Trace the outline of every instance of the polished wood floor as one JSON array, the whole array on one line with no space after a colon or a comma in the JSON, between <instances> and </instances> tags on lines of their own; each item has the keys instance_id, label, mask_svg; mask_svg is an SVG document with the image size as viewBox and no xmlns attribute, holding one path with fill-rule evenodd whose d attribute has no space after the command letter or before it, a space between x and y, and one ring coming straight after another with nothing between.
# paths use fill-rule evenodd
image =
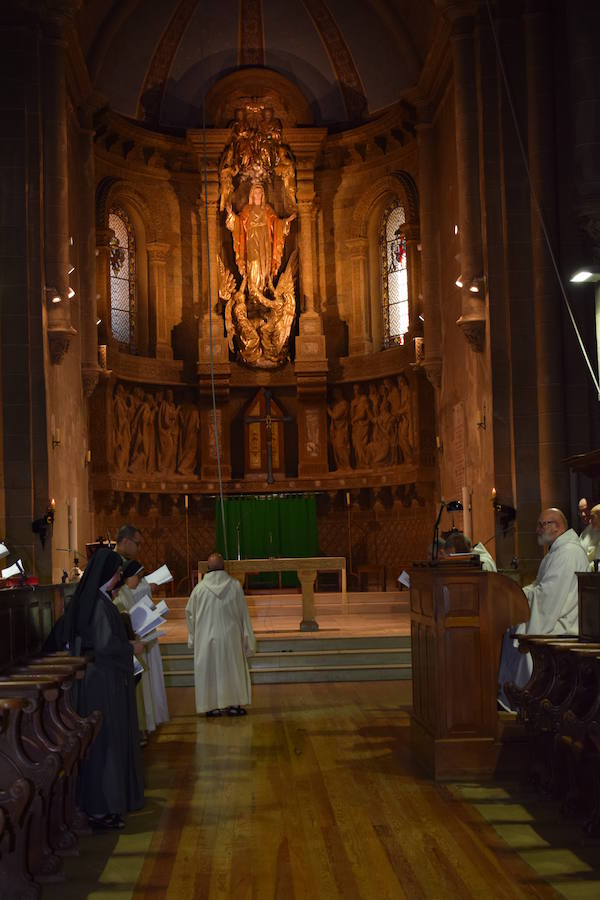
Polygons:
<instances>
[{"instance_id":1,"label":"polished wood floor","mask_svg":"<svg viewBox=\"0 0 600 900\"><path fill-rule=\"evenodd\" d=\"M143 812L130 816L125 832L83 838L80 858L66 860L68 882L44 889L44 900L151 898L219 900L390 900L426 898L554 898L558 895L502 841L493 828L452 788L436 785L417 771L409 753L410 682L262 685L255 687L248 717L208 719L194 715L192 689L170 690L172 721L155 735L146 751L147 804Z\"/></svg>"}]
</instances>

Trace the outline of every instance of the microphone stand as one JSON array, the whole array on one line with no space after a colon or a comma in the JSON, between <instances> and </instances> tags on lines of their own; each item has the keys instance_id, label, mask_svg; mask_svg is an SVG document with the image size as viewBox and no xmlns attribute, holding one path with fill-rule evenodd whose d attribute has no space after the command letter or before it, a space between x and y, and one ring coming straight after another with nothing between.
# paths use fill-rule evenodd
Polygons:
<instances>
[{"instance_id":1,"label":"microphone stand","mask_svg":"<svg viewBox=\"0 0 600 900\"><path fill-rule=\"evenodd\" d=\"M436 561L438 557L439 541L439 525L441 520L441 516L446 504L443 500L442 500L435 524L434 526L431 558L432 556L432 561Z\"/></svg>"}]
</instances>

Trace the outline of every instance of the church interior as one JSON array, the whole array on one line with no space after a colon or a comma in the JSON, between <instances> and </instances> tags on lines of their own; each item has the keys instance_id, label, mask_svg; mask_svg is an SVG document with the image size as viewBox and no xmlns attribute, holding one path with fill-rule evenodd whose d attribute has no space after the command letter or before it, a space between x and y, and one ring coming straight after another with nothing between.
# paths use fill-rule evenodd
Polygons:
<instances>
[{"instance_id":1,"label":"church interior","mask_svg":"<svg viewBox=\"0 0 600 900\"><path fill-rule=\"evenodd\" d=\"M3 0L0 10L0 392L0 538L40 585L61 584L86 558L86 544L114 539L123 523L136 523L144 538L141 560L148 571L166 562L173 575L173 598L189 596L201 562L217 546L229 559L314 556L342 559L351 604L340 612L327 595L347 597L335 571L318 574L316 612L333 629L364 636L409 638L409 593L399 590L398 577L430 552L436 517L441 535L455 527L487 547L499 569L528 584L541 562L535 527L540 511L557 506L575 529L579 497L600 498L600 386L600 8L587 0ZM194 718L190 686L175 675L168 684L171 718L146 749L147 808L126 834L89 838L66 883L44 885L42 897L246 897L308 898L597 896L600 873L592 842L573 825L555 828L554 805L522 785L450 787L427 779L410 758L411 680L399 667L377 679L256 684L247 721L210 723ZM297 598L283 576L271 598L247 597L255 629L297 631ZM562 857L538 866L536 851L559 844ZM277 519L253 518L246 511L271 504ZM172 640L187 652L182 613ZM539 811L545 825L534 840L532 822ZM1 638L0 664L15 655ZM274 625L268 610L278 602L283 613Z\"/></svg>"}]
</instances>

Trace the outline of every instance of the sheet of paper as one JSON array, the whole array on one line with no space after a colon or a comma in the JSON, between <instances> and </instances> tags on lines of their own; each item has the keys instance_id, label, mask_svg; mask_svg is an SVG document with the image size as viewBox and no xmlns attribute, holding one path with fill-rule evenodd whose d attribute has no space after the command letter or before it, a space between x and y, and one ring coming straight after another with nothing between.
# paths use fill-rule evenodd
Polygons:
<instances>
[{"instance_id":1,"label":"sheet of paper","mask_svg":"<svg viewBox=\"0 0 600 900\"><path fill-rule=\"evenodd\" d=\"M19 559L16 563L6 568L1 570L1 577L5 579L8 578L24 574L24 570L23 568L22 561Z\"/></svg>"},{"instance_id":2,"label":"sheet of paper","mask_svg":"<svg viewBox=\"0 0 600 900\"><path fill-rule=\"evenodd\" d=\"M159 615L163 616L169 613L169 608L164 600L161 600L154 608L155 612Z\"/></svg>"},{"instance_id":3,"label":"sheet of paper","mask_svg":"<svg viewBox=\"0 0 600 900\"><path fill-rule=\"evenodd\" d=\"M164 624L165 620L156 610L150 608L141 600L132 606L129 612L132 627L135 633L140 637L144 636L161 624Z\"/></svg>"},{"instance_id":4,"label":"sheet of paper","mask_svg":"<svg viewBox=\"0 0 600 900\"><path fill-rule=\"evenodd\" d=\"M153 610L156 608L154 602L153 604L152 598L148 595L143 595L138 602L144 603L149 609Z\"/></svg>"},{"instance_id":5,"label":"sheet of paper","mask_svg":"<svg viewBox=\"0 0 600 900\"><path fill-rule=\"evenodd\" d=\"M133 672L134 676L135 676L144 672L144 668L135 655L133 658Z\"/></svg>"},{"instance_id":6,"label":"sheet of paper","mask_svg":"<svg viewBox=\"0 0 600 900\"><path fill-rule=\"evenodd\" d=\"M9 550L3 542L0 542L0 559L5 557L9 554Z\"/></svg>"},{"instance_id":7,"label":"sheet of paper","mask_svg":"<svg viewBox=\"0 0 600 900\"><path fill-rule=\"evenodd\" d=\"M146 582L159 586L168 583L174 579L166 564L165 564L146 576Z\"/></svg>"},{"instance_id":8,"label":"sheet of paper","mask_svg":"<svg viewBox=\"0 0 600 900\"><path fill-rule=\"evenodd\" d=\"M404 569L397 580L399 584L403 585L405 587L410 588L410 576Z\"/></svg>"}]
</instances>

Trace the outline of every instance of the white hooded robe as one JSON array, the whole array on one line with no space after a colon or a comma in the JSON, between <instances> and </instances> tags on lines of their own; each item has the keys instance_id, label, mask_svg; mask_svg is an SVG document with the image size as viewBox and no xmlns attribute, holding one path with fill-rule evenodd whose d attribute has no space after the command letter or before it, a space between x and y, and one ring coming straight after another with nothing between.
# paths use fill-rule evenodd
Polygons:
<instances>
[{"instance_id":1,"label":"white hooded robe","mask_svg":"<svg viewBox=\"0 0 600 900\"><path fill-rule=\"evenodd\" d=\"M194 649L195 699L197 713L234 706L248 705L251 701L251 685L247 657L255 653L256 643L249 614L241 584L222 570L208 572L193 590L186 607L186 616L188 627L188 646Z\"/></svg>"},{"instance_id":2,"label":"white hooded robe","mask_svg":"<svg viewBox=\"0 0 600 900\"><path fill-rule=\"evenodd\" d=\"M527 623L521 623L509 631L536 635L578 635L578 580L575 573L588 571L588 559L576 533L569 529L553 541L540 565L534 582L523 587L530 609L530 617ZM506 632L503 641L499 677L499 699L503 706L511 708L503 690L504 683L512 682L518 687L523 687L531 677L532 663L530 654L521 654Z\"/></svg>"}]
</instances>

